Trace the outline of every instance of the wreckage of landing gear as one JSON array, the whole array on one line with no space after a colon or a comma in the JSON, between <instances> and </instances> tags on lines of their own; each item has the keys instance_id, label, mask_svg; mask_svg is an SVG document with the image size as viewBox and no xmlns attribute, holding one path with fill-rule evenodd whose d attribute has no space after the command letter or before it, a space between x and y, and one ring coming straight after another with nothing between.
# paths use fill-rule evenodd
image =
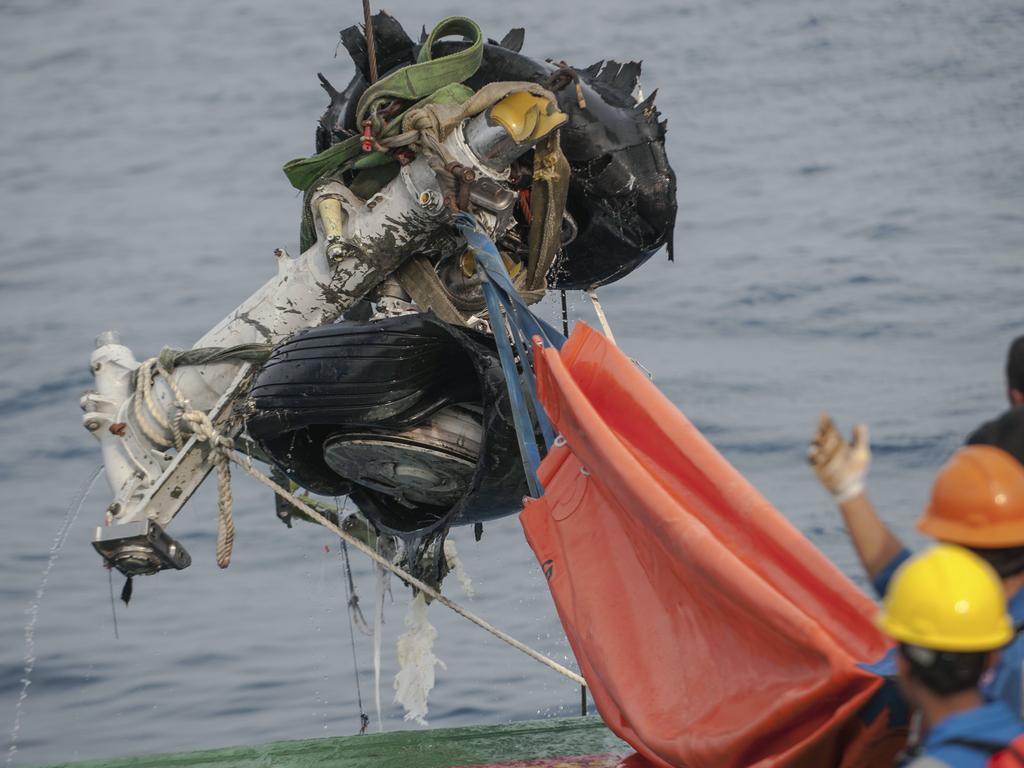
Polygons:
<instances>
[{"instance_id":1,"label":"wreckage of landing gear","mask_svg":"<svg viewBox=\"0 0 1024 768\"><path fill-rule=\"evenodd\" d=\"M107 564L130 576L188 567L191 557L166 529L215 465L212 434L272 466L282 481L318 494L352 498L366 534L403 542L407 566L437 584L445 568L440 545L450 526L480 523L519 511L527 485L497 345L507 341L503 324L496 342L478 265L452 220L458 211L470 212L496 248L515 289L528 304L541 300L549 289L591 288L620 279L670 243L676 213L675 178L664 151L665 128L651 98L638 99L639 63L600 62L582 70L520 54L524 32L514 29L500 43L486 42L476 24L462 16L446 19L416 44L393 18L382 12L374 17L375 56L383 75L373 83L365 35L355 26L341 33L357 69L342 91L320 76L331 101L316 131L316 155L285 164L287 178L304 193L299 257L277 250L278 273L188 350L167 350L141 363L112 331L100 336L90 361L96 387L83 395L84 425L98 440L114 497L93 542Z\"/></svg>"}]
</instances>

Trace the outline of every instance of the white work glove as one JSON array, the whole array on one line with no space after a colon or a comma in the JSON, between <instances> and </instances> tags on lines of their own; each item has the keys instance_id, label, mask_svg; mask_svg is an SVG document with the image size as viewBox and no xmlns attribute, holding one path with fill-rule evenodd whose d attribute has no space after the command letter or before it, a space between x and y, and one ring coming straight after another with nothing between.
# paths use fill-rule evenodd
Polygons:
<instances>
[{"instance_id":1,"label":"white work glove","mask_svg":"<svg viewBox=\"0 0 1024 768\"><path fill-rule=\"evenodd\" d=\"M862 424L854 426L852 442L848 444L831 418L826 414L821 414L817 431L808 449L808 460L819 481L830 492L837 503L843 503L852 499L864 491L864 483L870 463L871 456L867 426Z\"/></svg>"}]
</instances>

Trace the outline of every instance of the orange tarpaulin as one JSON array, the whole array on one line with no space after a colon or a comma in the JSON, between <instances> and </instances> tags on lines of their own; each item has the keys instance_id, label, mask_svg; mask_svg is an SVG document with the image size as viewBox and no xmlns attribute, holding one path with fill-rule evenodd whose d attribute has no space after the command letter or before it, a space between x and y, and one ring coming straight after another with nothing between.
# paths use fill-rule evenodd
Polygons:
<instances>
[{"instance_id":1,"label":"orange tarpaulin","mask_svg":"<svg viewBox=\"0 0 1024 768\"><path fill-rule=\"evenodd\" d=\"M879 766L889 764L898 745L881 718L865 724L862 709L883 681L855 665L881 657L887 644L871 622L874 604L749 484L627 358L601 335L580 323L561 351L535 349L539 399L567 445L558 441L541 466L542 498L528 501L520 521L546 575L561 621L600 713L609 727L655 765L718 768L734 766Z\"/></svg>"}]
</instances>

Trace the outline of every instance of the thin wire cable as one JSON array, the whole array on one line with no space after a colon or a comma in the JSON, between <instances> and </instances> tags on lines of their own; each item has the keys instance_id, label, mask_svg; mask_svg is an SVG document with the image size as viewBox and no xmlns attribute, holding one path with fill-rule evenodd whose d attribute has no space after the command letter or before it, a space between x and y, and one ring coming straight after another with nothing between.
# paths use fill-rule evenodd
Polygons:
<instances>
[{"instance_id":1,"label":"thin wire cable","mask_svg":"<svg viewBox=\"0 0 1024 768\"><path fill-rule=\"evenodd\" d=\"M336 535L384 569L394 574L407 584L423 592L428 596L526 655L580 685L587 685L583 677L514 638L447 597L434 588L377 553L363 542L343 530L303 501L248 463L242 460L241 456L233 450L224 448L225 455L252 477L290 502L305 514Z\"/></svg>"},{"instance_id":2,"label":"thin wire cable","mask_svg":"<svg viewBox=\"0 0 1024 768\"><path fill-rule=\"evenodd\" d=\"M355 639L353 626L354 622L353 609L358 607L358 599L353 599L355 595L355 587L346 542L341 538L341 551L344 563L346 589L348 598L347 602L351 648L354 674L357 692L357 699L360 723L359 734L365 734L369 724L369 718L366 714L363 706ZM343 515L348 502L348 497L346 497L344 506L338 505L336 499L336 509L339 522L343 519Z\"/></svg>"},{"instance_id":3,"label":"thin wire cable","mask_svg":"<svg viewBox=\"0 0 1024 768\"><path fill-rule=\"evenodd\" d=\"M357 702L359 711L360 727L359 734L365 733L369 724L369 717L365 712L362 700L359 669L358 664L351 606L353 593L351 583L351 573L347 547L347 543L342 539L341 544L345 567L348 578L346 582L346 588L350 610L348 611L350 639L353 665L357 694Z\"/></svg>"},{"instance_id":4,"label":"thin wire cable","mask_svg":"<svg viewBox=\"0 0 1024 768\"><path fill-rule=\"evenodd\" d=\"M115 640L119 640L119 634L116 609L116 603L112 578L113 568L108 568L109 593L112 612Z\"/></svg>"},{"instance_id":5,"label":"thin wire cable","mask_svg":"<svg viewBox=\"0 0 1024 768\"><path fill-rule=\"evenodd\" d=\"M308 516L368 557L382 568L396 575L406 583L535 660L580 685L587 685L583 677L512 637L443 595L439 591L393 563L341 528L252 465L250 456L247 462L233 449L233 441L220 433L205 412L191 409L187 400L170 376L160 371L174 395L179 412L171 423L175 425L175 444L181 446L184 436L178 431L180 423L187 425L198 440L206 441L212 453L212 460L218 471L218 497L219 503L217 557L218 565L223 569L229 564L234 536L231 484L229 465L232 461L255 479L272 490ZM151 381L140 382L139 391L152 409L155 405ZM484 290L493 316L500 317L496 295ZM156 367L151 360L141 364L144 372ZM498 344L498 349L511 353L505 345ZM519 391L510 387L510 395Z\"/></svg>"}]
</instances>

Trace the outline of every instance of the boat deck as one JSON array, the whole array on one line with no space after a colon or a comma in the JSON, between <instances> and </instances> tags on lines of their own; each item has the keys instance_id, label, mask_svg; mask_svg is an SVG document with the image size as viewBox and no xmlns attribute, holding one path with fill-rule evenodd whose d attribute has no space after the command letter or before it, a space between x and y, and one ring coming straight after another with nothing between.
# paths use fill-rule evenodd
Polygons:
<instances>
[{"instance_id":1,"label":"boat deck","mask_svg":"<svg viewBox=\"0 0 1024 768\"><path fill-rule=\"evenodd\" d=\"M173 754L166 754L58 764L63 768L249 768L259 765L268 768L305 768L314 765L324 768L379 768L386 766L409 768L449 768L454 766L485 768L613 768L634 751L612 733L597 716L519 722L501 725L407 731L319 739L278 742L257 746L234 747ZM640 767L631 759L628 765Z\"/></svg>"}]
</instances>

